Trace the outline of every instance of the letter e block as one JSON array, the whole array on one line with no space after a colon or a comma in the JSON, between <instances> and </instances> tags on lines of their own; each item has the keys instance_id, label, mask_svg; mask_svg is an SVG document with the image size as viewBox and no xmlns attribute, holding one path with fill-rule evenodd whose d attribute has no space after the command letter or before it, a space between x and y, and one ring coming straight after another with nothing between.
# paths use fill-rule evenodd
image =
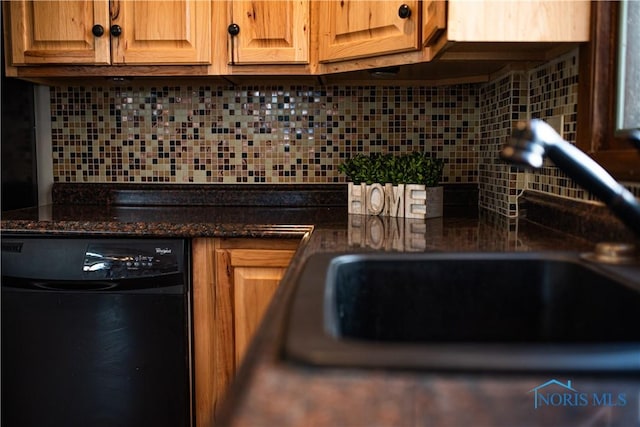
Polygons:
<instances>
[{"instance_id":1,"label":"letter e block","mask_svg":"<svg viewBox=\"0 0 640 427\"><path fill-rule=\"evenodd\" d=\"M425 218L426 214L426 191L424 185L412 184L405 185L405 218Z\"/></svg>"}]
</instances>

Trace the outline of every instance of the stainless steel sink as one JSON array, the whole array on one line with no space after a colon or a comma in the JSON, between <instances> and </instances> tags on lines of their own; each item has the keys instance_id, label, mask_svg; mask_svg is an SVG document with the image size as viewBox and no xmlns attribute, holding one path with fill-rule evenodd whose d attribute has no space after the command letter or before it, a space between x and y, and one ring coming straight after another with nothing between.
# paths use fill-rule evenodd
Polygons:
<instances>
[{"instance_id":1,"label":"stainless steel sink","mask_svg":"<svg viewBox=\"0 0 640 427\"><path fill-rule=\"evenodd\" d=\"M640 372L640 266L602 266L584 260L574 253L453 253L371 254L318 254L308 259L300 276L292 306L285 344L285 356L290 359L315 365L450 370Z\"/></svg>"}]
</instances>

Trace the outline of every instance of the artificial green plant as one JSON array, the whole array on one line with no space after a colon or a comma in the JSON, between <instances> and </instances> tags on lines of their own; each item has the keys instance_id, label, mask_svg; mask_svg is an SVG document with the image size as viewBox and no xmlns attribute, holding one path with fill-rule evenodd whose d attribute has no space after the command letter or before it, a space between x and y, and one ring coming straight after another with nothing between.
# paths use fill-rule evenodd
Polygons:
<instances>
[{"instance_id":1,"label":"artificial green plant","mask_svg":"<svg viewBox=\"0 0 640 427\"><path fill-rule=\"evenodd\" d=\"M383 184L390 183L394 185L401 184L422 184L429 187L438 186L442 180L444 161L419 152L413 152L409 154L398 155L375 153L368 155L360 153L346 160L338 166L338 171L346 175L347 179L355 184L369 184L378 183Z\"/></svg>"}]
</instances>

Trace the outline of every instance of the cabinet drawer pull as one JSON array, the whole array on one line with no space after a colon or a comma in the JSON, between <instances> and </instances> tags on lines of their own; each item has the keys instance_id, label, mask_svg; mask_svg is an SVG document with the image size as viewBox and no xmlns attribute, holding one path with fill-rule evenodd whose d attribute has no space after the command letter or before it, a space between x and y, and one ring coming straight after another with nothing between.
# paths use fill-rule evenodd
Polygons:
<instances>
[{"instance_id":1,"label":"cabinet drawer pull","mask_svg":"<svg viewBox=\"0 0 640 427\"><path fill-rule=\"evenodd\" d=\"M92 27L92 34L96 37L100 37L104 35L104 27L101 25L97 24Z\"/></svg>"},{"instance_id":2,"label":"cabinet drawer pull","mask_svg":"<svg viewBox=\"0 0 640 427\"><path fill-rule=\"evenodd\" d=\"M410 17L411 15L411 8L406 4L402 4L399 8L398 12L398 16L403 19L406 19Z\"/></svg>"},{"instance_id":3,"label":"cabinet drawer pull","mask_svg":"<svg viewBox=\"0 0 640 427\"><path fill-rule=\"evenodd\" d=\"M233 23L228 26L228 32L231 36L235 36L239 34L240 30L239 26L237 24Z\"/></svg>"},{"instance_id":4,"label":"cabinet drawer pull","mask_svg":"<svg viewBox=\"0 0 640 427\"><path fill-rule=\"evenodd\" d=\"M112 25L110 28L110 34L115 37L119 37L122 33L122 29L121 26L117 25Z\"/></svg>"}]
</instances>

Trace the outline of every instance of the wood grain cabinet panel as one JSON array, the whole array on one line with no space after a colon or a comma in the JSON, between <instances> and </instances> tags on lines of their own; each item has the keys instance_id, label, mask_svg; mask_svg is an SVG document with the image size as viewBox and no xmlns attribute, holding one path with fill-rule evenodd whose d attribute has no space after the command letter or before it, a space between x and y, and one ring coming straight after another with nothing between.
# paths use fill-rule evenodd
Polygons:
<instances>
[{"instance_id":1,"label":"wood grain cabinet panel","mask_svg":"<svg viewBox=\"0 0 640 427\"><path fill-rule=\"evenodd\" d=\"M564 1L560 0L521 0L517 1L501 0L448 0L448 21L447 36L450 41L469 42L580 42L589 40L590 2L585 0Z\"/></svg>"},{"instance_id":2,"label":"wood grain cabinet panel","mask_svg":"<svg viewBox=\"0 0 640 427\"><path fill-rule=\"evenodd\" d=\"M309 62L309 0L254 1L234 0L229 3L230 10L229 14L231 21L226 25L235 24L240 31L235 35L229 34L229 55L231 64L305 64Z\"/></svg>"},{"instance_id":3,"label":"wood grain cabinet panel","mask_svg":"<svg viewBox=\"0 0 640 427\"><path fill-rule=\"evenodd\" d=\"M225 269L233 272L233 300L235 351L236 366L240 365L247 348L257 329L286 269L293 255L294 250L235 249L230 252L229 266L224 265Z\"/></svg>"},{"instance_id":4,"label":"wood grain cabinet panel","mask_svg":"<svg viewBox=\"0 0 640 427\"><path fill-rule=\"evenodd\" d=\"M194 240L192 248L193 276L194 376L197 426L214 426L215 415L255 333L300 241L293 239L226 239L200 238Z\"/></svg>"},{"instance_id":5,"label":"wood grain cabinet panel","mask_svg":"<svg viewBox=\"0 0 640 427\"><path fill-rule=\"evenodd\" d=\"M156 1L138 0L27 1L15 0L2 4L10 22L9 36L11 48L10 64L14 66L35 65L140 65L209 64L211 59L211 5L209 1L195 0Z\"/></svg>"},{"instance_id":6,"label":"wood grain cabinet panel","mask_svg":"<svg viewBox=\"0 0 640 427\"><path fill-rule=\"evenodd\" d=\"M325 85L325 76L341 82L371 79L370 70L401 66L397 80L444 83L485 81L492 74L508 64L547 61L582 42L589 41L590 1L581 0L238 0L14 0L2 2L6 53L6 76L37 80L60 77L219 76L244 78L250 76L320 76ZM96 24L104 27L104 36L94 36L92 30ZM120 36L111 36L109 30L114 24L120 28Z\"/></svg>"},{"instance_id":7,"label":"wood grain cabinet panel","mask_svg":"<svg viewBox=\"0 0 640 427\"><path fill-rule=\"evenodd\" d=\"M422 5L422 40L424 46L433 46L441 35L442 35L446 28L446 0L423 0Z\"/></svg>"},{"instance_id":8,"label":"wood grain cabinet panel","mask_svg":"<svg viewBox=\"0 0 640 427\"><path fill-rule=\"evenodd\" d=\"M111 9L112 25L121 25L122 36L111 38L113 64L197 64L210 63L211 30L211 2L202 0L150 1L143 0L137 1L121 0L112 2Z\"/></svg>"},{"instance_id":9,"label":"wood grain cabinet panel","mask_svg":"<svg viewBox=\"0 0 640 427\"><path fill-rule=\"evenodd\" d=\"M420 49L419 30L420 15L417 1L384 1L343 0L339 1L321 1L318 8L320 17L319 24L319 62L330 62L402 52L413 51ZM409 11L409 15L403 17L406 13L400 12L401 7Z\"/></svg>"},{"instance_id":10,"label":"wood grain cabinet panel","mask_svg":"<svg viewBox=\"0 0 640 427\"><path fill-rule=\"evenodd\" d=\"M67 64L110 64L110 58L108 29L109 25L109 1L31 1L17 0L3 3L3 12L8 18L11 37L10 43L11 63L15 65ZM100 37L94 36L91 28L95 25L101 25L106 33Z\"/></svg>"}]
</instances>

